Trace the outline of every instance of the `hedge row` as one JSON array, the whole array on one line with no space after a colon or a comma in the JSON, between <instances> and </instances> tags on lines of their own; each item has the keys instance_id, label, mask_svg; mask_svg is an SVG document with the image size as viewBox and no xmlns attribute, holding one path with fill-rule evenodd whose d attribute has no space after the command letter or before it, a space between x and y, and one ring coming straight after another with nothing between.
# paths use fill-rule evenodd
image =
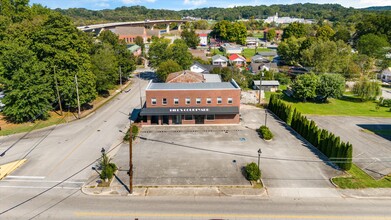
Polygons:
<instances>
[{"instance_id":1,"label":"hedge row","mask_svg":"<svg viewBox=\"0 0 391 220\"><path fill-rule=\"evenodd\" d=\"M331 161L344 170L349 170L352 165L352 155L353 147L349 142L345 143L340 141L340 137L335 136L334 134L324 129L320 129L313 120L309 120L299 112L295 108L292 112L292 107L284 103L280 100L278 96L272 95L269 102L268 109L275 113L279 118L283 120L289 125L298 133L304 138L317 148L328 157Z\"/></svg>"}]
</instances>

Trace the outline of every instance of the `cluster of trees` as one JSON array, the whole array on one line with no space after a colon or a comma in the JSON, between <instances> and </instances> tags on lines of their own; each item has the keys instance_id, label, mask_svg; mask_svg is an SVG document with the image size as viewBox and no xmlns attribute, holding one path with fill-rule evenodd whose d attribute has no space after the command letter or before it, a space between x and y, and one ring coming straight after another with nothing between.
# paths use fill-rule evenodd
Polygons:
<instances>
[{"instance_id":1,"label":"cluster of trees","mask_svg":"<svg viewBox=\"0 0 391 220\"><path fill-rule=\"evenodd\" d=\"M242 45L245 45L247 36L247 29L243 22L232 22L225 20L221 20L223 21L218 22L214 25L213 30L210 35L216 38L218 38L224 41L235 42Z\"/></svg>"},{"instance_id":2,"label":"cluster of trees","mask_svg":"<svg viewBox=\"0 0 391 220\"><path fill-rule=\"evenodd\" d=\"M157 68L157 74L160 79L164 81L169 73L176 72L181 70L188 69L193 62L193 58L191 53L189 52L188 47L185 41L181 39L176 39L171 45L169 39L161 38L154 38L150 46L149 53L148 53L151 66Z\"/></svg>"},{"instance_id":3,"label":"cluster of trees","mask_svg":"<svg viewBox=\"0 0 391 220\"><path fill-rule=\"evenodd\" d=\"M322 4L324 5L305 3L307 4L276 5L266 6L267 5L253 6L244 6L229 8L219 8L213 7L179 11L156 9L148 9L142 6L121 7L113 10L89 10L80 8L62 9L55 9L58 11L73 18L78 25L83 25L101 22L130 21L149 19L179 19L188 16L197 17L205 19L222 20L234 21L241 18L246 19L256 18L257 19L264 19L277 13L281 16L287 16L320 20L329 20L334 22L339 21L356 21L369 14L376 13L387 13L387 9L385 10L374 8L370 11L347 8L337 4Z\"/></svg>"},{"instance_id":4,"label":"cluster of trees","mask_svg":"<svg viewBox=\"0 0 391 220\"><path fill-rule=\"evenodd\" d=\"M381 93L381 87L380 83L376 82L377 81L372 81L366 78L362 78L354 84L352 91L355 95L359 97L362 101L375 100Z\"/></svg>"},{"instance_id":5,"label":"cluster of trees","mask_svg":"<svg viewBox=\"0 0 391 220\"><path fill-rule=\"evenodd\" d=\"M11 1L1 0L0 15L0 77L6 97L1 101L5 104L3 112L7 119L13 122L23 122L31 120L48 118L48 112L54 108L59 108L56 104L57 94L57 88L63 106L70 108L77 108L75 77L77 77L79 94L81 105L86 104L94 100L99 92L110 88L112 84L119 81L119 76L118 72L119 66L123 67L124 77L134 68L133 57L119 41L110 34L105 34L99 39L100 43L95 43L90 36L78 30L69 18L39 5L28 6L28 0L18 1Z\"/></svg>"},{"instance_id":6,"label":"cluster of trees","mask_svg":"<svg viewBox=\"0 0 391 220\"><path fill-rule=\"evenodd\" d=\"M200 42L200 37L199 39L198 34L196 34L194 26L190 23L186 23L181 34L181 38L185 41L188 47L191 48L196 49Z\"/></svg>"},{"instance_id":7,"label":"cluster of trees","mask_svg":"<svg viewBox=\"0 0 391 220\"><path fill-rule=\"evenodd\" d=\"M299 112L296 109L292 110L292 107L286 104L279 99L277 95L273 94L270 98L268 109L275 113L279 117L289 125L304 138L328 157L331 161L344 170L350 170L352 165L352 155L353 147L349 142L345 143L340 141L340 137L336 136L332 133L324 129L320 129L313 120L309 120Z\"/></svg>"},{"instance_id":8,"label":"cluster of trees","mask_svg":"<svg viewBox=\"0 0 391 220\"><path fill-rule=\"evenodd\" d=\"M309 99L312 99L318 97L321 101L326 102L328 97L337 98L342 96L345 89L345 81L344 77L339 74L331 74L327 73L319 75L316 75L312 73L310 74L304 74L297 76L292 85L293 93L294 97L301 100L305 102Z\"/></svg>"},{"instance_id":9,"label":"cluster of trees","mask_svg":"<svg viewBox=\"0 0 391 220\"><path fill-rule=\"evenodd\" d=\"M313 71L319 73L339 73L349 78L354 78L358 76L367 76L376 64L381 68L386 68L391 64L391 60L385 56L390 46L391 40L390 38L391 34L390 30L391 16L384 14L366 16L356 23L345 26L338 22L331 26L331 24L313 25L298 23L293 23L289 25L285 29L282 37L283 41L279 44L278 51L279 55L290 65L301 65L313 67ZM350 43L353 43L354 48L359 52L353 53Z\"/></svg>"}]
</instances>

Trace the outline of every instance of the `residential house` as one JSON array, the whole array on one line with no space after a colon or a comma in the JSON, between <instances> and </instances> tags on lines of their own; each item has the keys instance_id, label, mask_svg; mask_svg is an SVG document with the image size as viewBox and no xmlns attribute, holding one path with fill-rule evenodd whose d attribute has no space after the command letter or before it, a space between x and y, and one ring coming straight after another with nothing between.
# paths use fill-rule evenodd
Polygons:
<instances>
[{"instance_id":1,"label":"residential house","mask_svg":"<svg viewBox=\"0 0 391 220\"><path fill-rule=\"evenodd\" d=\"M212 57L212 65L224 67L227 67L228 63L228 59L225 57L221 55L216 55Z\"/></svg>"},{"instance_id":2,"label":"residential house","mask_svg":"<svg viewBox=\"0 0 391 220\"><path fill-rule=\"evenodd\" d=\"M232 66L234 66L241 67L246 65L246 59L242 56L237 54L233 54L229 56L229 61Z\"/></svg>"},{"instance_id":3,"label":"residential house","mask_svg":"<svg viewBox=\"0 0 391 220\"><path fill-rule=\"evenodd\" d=\"M243 49L243 48L237 45L232 45L228 43L225 43L221 45L220 48L222 50L227 54L229 55L230 54L238 54L242 53Z\"/></svg>"},{"instance_id":4,"label":"residential house","mask_svg":"<svg viewBox=\"0 0 391 220\"><path fill-rule=\"evenodd\" d=\"M279 81L275 80L262 80L262 84L261 89L263 91L268 91L273 92L277 91L280 84ZM253 89L255 90L259 90L260 84L260 80L254 80L253 83Z\"/></svg>"},{"instance_id":5,"label":"residential house","mask_svg":"<svg viewBox=\"0 0 391 220\"><path fill-rule=\"evenodd\" d=\"M139 45L135 44L133 45L129 45L127 49L136 57L140 56L142 52L141 47Z\"/></svg>"},{"instance_id":6,"label":"residential house","mask_svg":"<svg viewBox=\"0 0 391 220\"><path fill-rule=\"evenodd\" d=\"M204 78L206 83L211 83L222 82L221 76L218 74L208 74L204 73L203 76Z\"/></svg>"},{"instance_id":7,"label":"residential house","mask_svg":"<svg viewBox=\"0 0 391 220\"><path fill-rule=\"evenodd\" d=\"M194 72L186 70L182 71L171 73L167 76L166 83L207 83L222 82L221 78L219 74L207 74Z\"/></svg>"},{"instance_id":8,"label":"residential house","mask_svg":"<svg viewBox=\"0 0 391 220\"><path fill-rule=\"evenodd\" d=\"M200 38L200 42L199 45L202 46L207 46L208 44L208 35L204 33L200 33L202 34L198 34L199 40Z\"/></svg>"},{"instance_id":9,"label":"residential house","mask_svg":"<svg viewBox=\"0 0 391 220\"><path fill-rule=\"evenodd\" d=\"M391 82L391 67L388 67L388 68L382 71L381 76L381 80L384 82Z\"/></svg>"},{"instance_id":10,"label":"residential house","mask_svg":"<svg viewBox=\"0 0 391 220\"><path fill-rule=\"evenodd\" d=\"M254 37L247 37L246 40L246 46L249 47L257 47L261 46L261 43L259 39Z\"/></svg>"},{"instance_id":11,"label":"residential house","mask_svg":"<svg viewBox=\"0 0 391 220\"><path fill-rule=\"evenodd\" d=\"M258 54L254 56L251 58L251 63L269 63L270 61L266 58L261 55Z\"/></svg>"},{"instance_id":12,"label":"residential house","mask_svg":"<svg viewBox=\"0 0 391 220\"><path fill-rule=\"evenodd\" d=\"M190 71L200 73L210 73L211 70L216 67L220 67L221 66L210 65L200 64L199 62L195 61L190 67Z\"/></svg>"}]
</instances>

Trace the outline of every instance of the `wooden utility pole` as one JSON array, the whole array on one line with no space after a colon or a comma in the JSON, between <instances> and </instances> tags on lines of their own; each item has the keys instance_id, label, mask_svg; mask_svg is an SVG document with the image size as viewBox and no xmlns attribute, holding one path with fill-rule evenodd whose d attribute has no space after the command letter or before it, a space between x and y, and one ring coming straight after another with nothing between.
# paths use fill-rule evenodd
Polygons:
<instances>
[{"instance_id":1,"label":"wooden utility pole","mask_svg":"<svg viewBox=\"0 0 391 220\"><path fill-rule=\"evenodd\" d=\"M262 79L264 72L263 74L263 70L260 77L259 93L259 102L257 103L261 104L261 99L262 91L261 93L262 83Z\"/></svg>"},{"instance_id":2,"label":"wooden utility pole","mask_svg":"<svg viewBox=\"0 0 391 220\"><path fill-rule=\"evenodd\" d=\"M130 122L129 135L130 136L129 143L129 193L132 194L133 192L133 171L132 154L132 142L133 138L132 127L132 122L130 118Z\"/></svg>"},{"instance_id":3,"label":"wooden utility pole","mask_svg":"<svg viewBox=\"0 0 391 220\"><path fill-rule=\"evenodd\" d=\"M81 117L80 102L79 95L78 86L77 75L75 75L75 80L76 88L77 98L78 112L78 119L82 118Z\"/></svg>"},{"instance_id":4,"label":"wooden utility pole","mask_svg":"<svg viewBox=\"0 0 391 220\"><path fill-rule=\"evenodd\" d=\"M120 90L122 93L122 78L121 65L119 68L119 75L120 79L119 77L120 81Z\"/></svg>"},{"instance_id":5,"label":"wooden utility pole","mask_svg":"<svg viewBox=\"0 0 391 220\"><path fill-rule=\"evenodd\" d=\"M58 85L56 77L56 69L55 71L56 66L54 66L54 76L56 89L58 98L58 102L60 109L61 114L60 114L62 117L63 113L61 101L60 95L58 87Z\"/></svg>"}]
</instances>

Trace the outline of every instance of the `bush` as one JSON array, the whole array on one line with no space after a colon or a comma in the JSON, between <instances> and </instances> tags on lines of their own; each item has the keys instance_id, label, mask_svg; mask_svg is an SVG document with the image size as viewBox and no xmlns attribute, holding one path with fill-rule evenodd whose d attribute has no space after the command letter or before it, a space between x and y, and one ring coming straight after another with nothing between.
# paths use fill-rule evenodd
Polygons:
<instances>
[{"instance_id":1,"label":"bush","mask_svg":"<svg viewBox=\"0 0 391 220\"><path fill-rule=\"evenodd\" d=\"M261 175L260 169L256 163L252 162L252 163L246 165L245 169L246 173L246 176L247 180L252 181L256 181L260 179Z\"/></svg>"},{"instance_id":2,"label":"bush","mask_svg":"<svg viewBox=\"0 0 391 220\"><path fill-rule=\"evenodd\" d=\"M117 169L117 166L113 163L111 162L111 158L108 157L106 153L102 153L102 155L100 163L101 170L100 177L103 180L109 179L109 180L113 177L114 173Z\"/></svg>"},{"instance_id":3,"label":"bush","mask_svg":"<svg viewBox=\"0 0 391 220\"><path fill-rule=\"evenodd\" d=\"M269 128L263 125L264 126L261 126L259 130L262 136L265 140L271 140L273 138L273 134L272 133L269 129Z\"/></svg>"},{"instance_id":4,"label":"bush","mask_svg":"<svg viewBox=\"0 0 391 220\"><path fill-rule=\"evenodd\" d=\"M132 125L132 136L134 141L137 136L139 132L139 129L137 125ZM129 141L130 137L130 130L129 128L125 135L123 139L125 141Z\"/></svg>"}]
</instances>

